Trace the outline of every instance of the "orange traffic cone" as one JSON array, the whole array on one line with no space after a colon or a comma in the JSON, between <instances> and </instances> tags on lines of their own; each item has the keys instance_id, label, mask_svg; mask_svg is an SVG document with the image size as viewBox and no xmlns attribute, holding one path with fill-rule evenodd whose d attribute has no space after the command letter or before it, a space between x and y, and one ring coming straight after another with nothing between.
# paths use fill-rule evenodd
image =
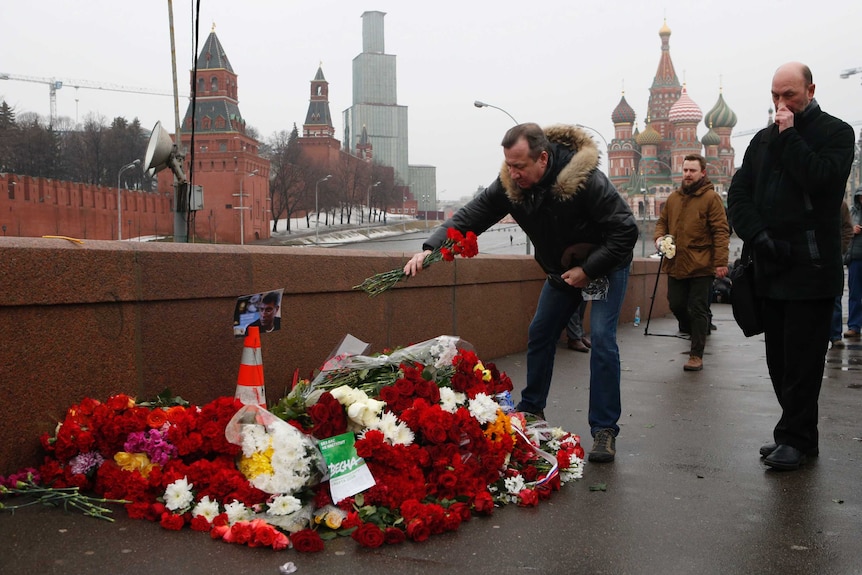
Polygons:
<instances>
[{"instance_id":1,"label":"orange traffic cone","mask_svg":"<svg viewBox=\"0 0 862 575\"><path fill-rule=\"evenodd\" d=\"M244 342L244 347L239 372L235 397L239 399L244 405L258 405L266 409L266 401L259 329L257 326L249 326Z\"/></svg>"}]
</instances>

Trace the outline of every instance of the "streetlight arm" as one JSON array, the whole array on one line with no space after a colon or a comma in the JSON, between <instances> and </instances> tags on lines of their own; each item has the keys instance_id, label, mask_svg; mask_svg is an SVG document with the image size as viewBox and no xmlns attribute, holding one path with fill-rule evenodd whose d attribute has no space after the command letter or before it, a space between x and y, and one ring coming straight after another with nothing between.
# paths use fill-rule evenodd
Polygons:
<instances>
[{"instance_id":1,"label":"streetlight arm","mask_svg":"<svg viewBox=\"0 0 862 575\"><path fill-rule=\"evenodd\" d=\"M498 107L478 100L474 101L474 106L478 108L488 107L496 109L500 111L509 116L516 125L520 123L510 114L510 113L503 109Z\"/></svg>"}]
</instances>

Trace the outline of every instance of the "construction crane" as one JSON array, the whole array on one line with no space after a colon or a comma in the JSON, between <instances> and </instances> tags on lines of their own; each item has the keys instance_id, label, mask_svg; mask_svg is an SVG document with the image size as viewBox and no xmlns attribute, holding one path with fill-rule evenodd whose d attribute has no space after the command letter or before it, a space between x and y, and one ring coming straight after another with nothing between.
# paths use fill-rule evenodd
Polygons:
<instances>
[{"instance_id":1,"label":"construction crane","mask_svg":"<svg viewBox=\"0 0 862 575\"><path fill-rule=\"evenodd\" d=\"M106 84L83 80L47 78L29 76L0 72L0 80L22 81L45 84L49 86L50 108L50 123L53 126L57 118L56 103L56 92L65 86L106 91L125 92L163 96L173 96L173 92L144 88L124 86L112 84Z\"/></svg>"},{"instance_id":2,"label":"construction crane","mask_svg":"<svg viewBox=\"0 0 862 575\"><path fill-rule=\"evenodd\" d=\"M840 74L840 78L845 79L849 78L851 75L858 74L862 74L862 67L857 67L855 68L851 68L843 70Z\"/></svg>"}]
</instances>

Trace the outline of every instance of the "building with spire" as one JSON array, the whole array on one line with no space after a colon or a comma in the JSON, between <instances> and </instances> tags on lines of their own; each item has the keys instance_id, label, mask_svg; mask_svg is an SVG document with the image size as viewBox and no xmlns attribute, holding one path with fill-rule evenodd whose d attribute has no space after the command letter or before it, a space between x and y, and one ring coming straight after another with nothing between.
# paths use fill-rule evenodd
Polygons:
<instances>
[{"instance_id":1,"label":"building with spire","mask_svg":"<svg viewBox=\"0 0 862 575\"><path fill-rule=\"evenodd\" d=\"M614 126L614 135L608 149L609 178L623 195L627 196L633 211L637 216L648 219L657 218L668 195L681 184L683 158L689 154L701 154L707 159L707 175L719 193L724 195L734 173L734 152L731 142L731 132L736 123L736 116L726 103L720 90L717 104L705 115L688 94L687 87L681 84L676 74L670 52L670 29L665 21L659 31L661 50L657 70L650 90L644 130L639 132L636 121L636 113L623 94L610 116ZM701 140L697 137L698 126L703 119L707 131Z\"/></svg>"},{"instance_id":2,"label":"building with spire","mask_svg":"<svg viewBox=\"0 0 862 575\"><path fill-rule=\"evenodd\" d=\"M239 109L237 76L217 35L214 24L196 60L196 70L190 71L191 99L181 125L180 143L185 157L185 172L192 185L200 185L203 189L203 209L191 212L191 221L188 229L190 241L207 241L215 243L241 243L270 237L269 161L259 156L259 142L246 133L246 123ZM171 186L173 177L169 170L159 173L159 189Z\"/></svg>"}]
</instances>

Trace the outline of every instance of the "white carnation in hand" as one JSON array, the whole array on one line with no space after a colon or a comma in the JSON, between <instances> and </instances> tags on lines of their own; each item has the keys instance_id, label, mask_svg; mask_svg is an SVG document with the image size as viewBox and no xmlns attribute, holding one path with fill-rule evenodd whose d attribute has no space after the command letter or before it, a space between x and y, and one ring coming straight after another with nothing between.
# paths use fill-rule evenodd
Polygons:
<instances>
[{"instance_id":1,"label":"white carnation in hand","mask_svg":"<svg viewBox=\"0 0 862 575\"><path fill-rule=\"evenodd\" d=\"M675 256L676 252L676 248L673 236L669 235L666 235L659 239L658 246L659 252L665 256L666 258L671 259Z\"/></svg>"}]
</instances>

